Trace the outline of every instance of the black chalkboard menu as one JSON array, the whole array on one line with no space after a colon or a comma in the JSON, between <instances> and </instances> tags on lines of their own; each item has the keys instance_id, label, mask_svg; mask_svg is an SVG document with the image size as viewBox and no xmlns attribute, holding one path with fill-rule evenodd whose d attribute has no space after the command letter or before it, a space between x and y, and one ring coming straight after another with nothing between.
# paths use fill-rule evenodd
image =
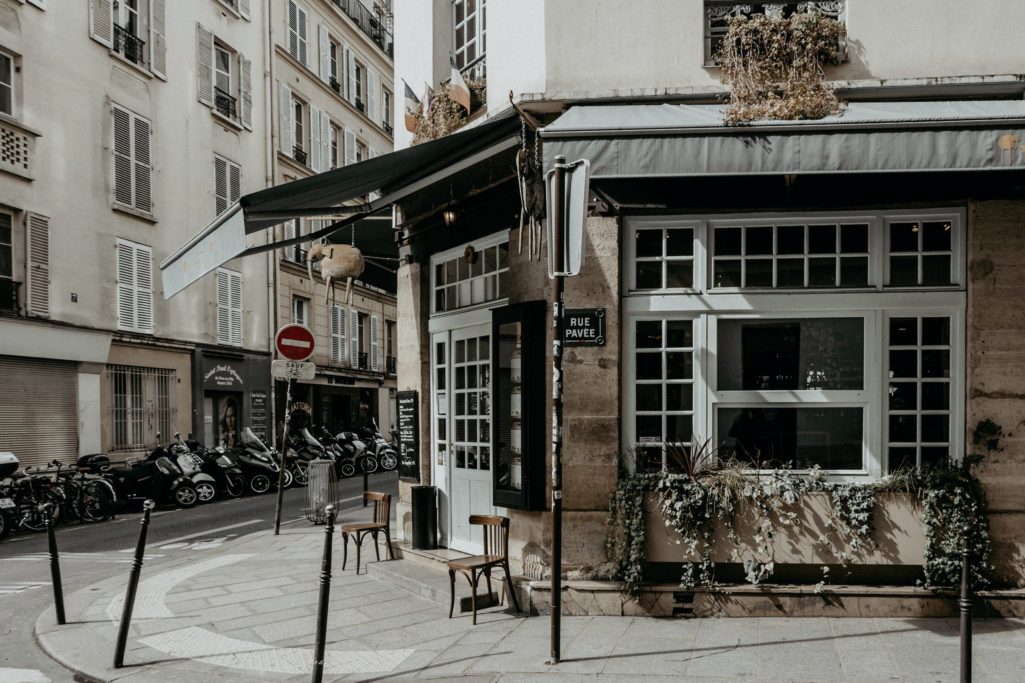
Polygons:
<instances>
[{"instance_id":1,"label":"black chalkboard menu","mask_svg":"<svg viewBox=\"0 0 1025 683\"><path fill-rule=\"evenodd\" d=\"M399 458L399 475L402 480L420 482L419 447L418 392L411 390L396 392L397 407Z\"/></svg>"},{"instance_id":2,"label":"black chalkboard menu","mask_svg":"<svg viewBox=\"0 0 1025 683\"><path fill-rule=\"evenodd\" d=\"M250 394L250 426L255 434L260 438L266 442L269 438L268 427L267 423L268 419L267 410L267 395L265 391L252 391Z\"/></svg>"}]
</instances>

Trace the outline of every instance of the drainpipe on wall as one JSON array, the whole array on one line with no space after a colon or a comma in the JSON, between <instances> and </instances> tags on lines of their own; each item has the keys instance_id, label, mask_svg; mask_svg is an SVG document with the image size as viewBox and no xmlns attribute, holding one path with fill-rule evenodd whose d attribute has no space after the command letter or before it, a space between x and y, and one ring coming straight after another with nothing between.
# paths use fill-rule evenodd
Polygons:
<instances>
[{"instance_id":1,"label":"drainpipe on wall","mask_svg":"<svg viewBox=\"0 0 1025 683\"><path fill-rule=\"evenodd\" d=\"M265 184L268 188L274 185L276 174L276 140L274 120L273 94L274 90L273 63L273 37L272 0L264 0L264 13L267 29L267 43L264 52L264 86L265 94L266 150L265 157L266 173ZM266 254L268 271L268 348L273 358L275 352L274 339L279 325L277 299L278 275L276 250L268 250ZM277 424L275 383L271 378L270 385L270 440L272 448L276 448L276 428ZM266 239L273 242L276 232L276 228L271 227Z\"/></svg>"}]
</instances>

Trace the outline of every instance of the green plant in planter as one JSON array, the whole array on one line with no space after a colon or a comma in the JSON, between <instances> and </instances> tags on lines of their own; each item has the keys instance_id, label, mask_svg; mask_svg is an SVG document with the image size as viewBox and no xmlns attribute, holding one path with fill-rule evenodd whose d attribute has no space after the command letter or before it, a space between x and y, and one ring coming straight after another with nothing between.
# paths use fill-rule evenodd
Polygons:
<instances>
[{"instance_id":1,"label":"green plant in planter","mask_svg":"<svg viewBox=\"0 0 1025 683\"><path fill-rule=\"evenodd\" d=\"M1000 449L999 443L1004 434L1001 426L992 420L987 418L977 423L972 435L972 443L975 448L985 448L988 452L996 451Z\"/></svg>"},{"instance_id":2,"label":"green plant in planter","mask_svg":"<svg viewBox=\"0 0 1025 683\"><path fill-rule=\"evenodd\" d=\"M812 12L801 12L786 18L771 18L765 15L733 17L716 58L721 69L723 82L730 87L730 104L724 116L724 123L734 125L761 118L790 120L819 118L840 112L843 104L826 81L823 66L840 62L842 41L846 36L845 26L834 19Z\"/></svg>"}]
</instances>

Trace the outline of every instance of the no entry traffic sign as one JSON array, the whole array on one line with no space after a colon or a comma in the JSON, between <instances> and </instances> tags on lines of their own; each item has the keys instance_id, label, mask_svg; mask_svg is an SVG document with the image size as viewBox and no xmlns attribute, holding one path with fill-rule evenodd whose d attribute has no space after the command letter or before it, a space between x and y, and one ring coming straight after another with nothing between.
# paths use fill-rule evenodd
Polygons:
<instances>
[{"instance_id":1,"label":"no entry traffic sign","mask_svg":"<svg viewBox=\"0 0 1025 683\"><path fill-rule=\"evenodd\" d=\"M278 353L285 358L294 361L304 361L312 355L314 348L314 338L312 333L307 327L297 324L289 324L282 327L276 334L275 343Z\"/></svg>"}]
</instances>

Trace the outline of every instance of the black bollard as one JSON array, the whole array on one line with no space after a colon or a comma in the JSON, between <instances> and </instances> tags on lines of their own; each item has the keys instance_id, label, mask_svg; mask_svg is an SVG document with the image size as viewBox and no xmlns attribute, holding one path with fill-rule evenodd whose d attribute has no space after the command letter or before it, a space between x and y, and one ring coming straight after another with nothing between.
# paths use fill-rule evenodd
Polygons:
<instances>
[{"instance_id":1,"label":"black bollard","mask_svg":"<svg viewBox=\"0 0 1025 683\"><path fill-rule=\"evenodd\" d=\"M970 564L970 527L966 525L963 531L963 535L961 592L959 601L960 621L960 679L962 683L970 683L972 678L972 606Z\"/></svg>"},{"instance_id":2,"label":"black bollard","mask_svg":"<svg viewBox=\"0 0 1025 683\"><path fill-rule=\"evenodd\" d=\"M321 683L323 674L327 622L331 575L333 526L335 519L335 505L328 505L325 509L326 516L324 548L320 578L320 592L318 606L314 660L313 664L312 683Z\"/></svg>"},{"instance_id":3,"label":"black bollard","mask_svg":"<svg viewBox=\"0 0 1025 683\"><path fill-rule=\"evenodd\" d=\"M57 624L62 625L66 624L59 557L53 521L53 503L44 504L45 522L47 530L51 574Z\"/></svg>"},{"instance_id":4,"label":"black bollard","mask_svg":"<svg viewBox=\"0 0 1025 683\"><path fill-rule=\"evenodd\" d=\"M114 659L114 668L123 668L126 643L130 626L131 618L142 566L151 511L155 506L154 501L147 499L143 506L144 510L142 519L140 532L130 573L129 582L125 595L122 616L119 628Z\"/></svg>"},{"instance_id":5,"label":"black bollard","mask_svg":"<svg viewBox=\"0 0 1025 683\"><path fill-rule=\"evenodd\" d=\"M367 461L368 457L365 451L362 456L363 482L363 492L365 495L368 491L368 472ZM367 499L364 494L363 501L363 508L367 507Z\"/></svg>"}]
</instances>

